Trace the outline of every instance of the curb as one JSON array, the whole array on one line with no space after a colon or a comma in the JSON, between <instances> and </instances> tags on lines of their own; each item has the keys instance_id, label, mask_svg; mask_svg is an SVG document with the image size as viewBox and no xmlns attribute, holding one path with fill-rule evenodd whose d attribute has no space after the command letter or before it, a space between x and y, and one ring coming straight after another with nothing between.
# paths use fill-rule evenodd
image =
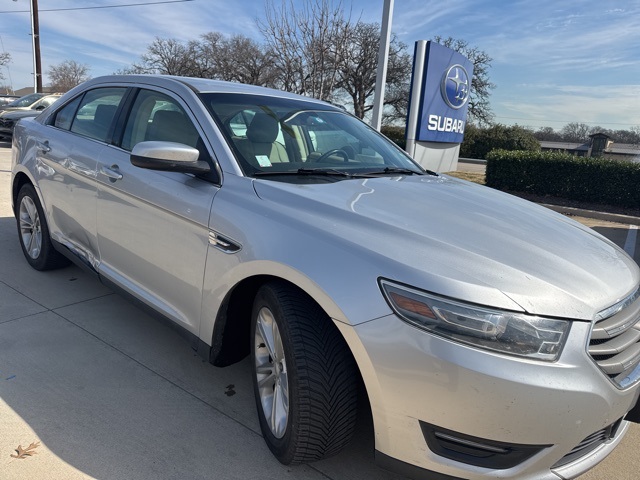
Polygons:
<instances>
[{"instance_id":1,"label":"curb","mask_svg":"<svg viewBox=\"0 0 640 480\"><path fill-rule=\"evenodd\" d=\"M540 205L562 214L584 217L618 223L640 226L640 217L589 210L577 208L562 206L541 203Z\"/></svg>"},{"instance_id":2,"label":"curb","mask_svg":"<svg viewBox=\"0 0 640 480\"><path fill-rule=\"evenodd\" d=\"M457 160L461 163L473 164L477 164L486 165L487 161L482 159L461 158L460 158Z\"/></svg>"}]
</instances>

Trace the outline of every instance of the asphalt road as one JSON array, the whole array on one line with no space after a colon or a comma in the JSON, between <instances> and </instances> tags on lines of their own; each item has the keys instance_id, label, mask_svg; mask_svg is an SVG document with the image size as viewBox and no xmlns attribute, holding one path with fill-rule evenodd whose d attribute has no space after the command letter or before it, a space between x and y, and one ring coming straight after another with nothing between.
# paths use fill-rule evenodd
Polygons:
<instances>
[{"instance_id":1,"label":"asphalt road","mask_svg":"<svg viewBox=\"0 0 640 480\"><path fill-rule=\"evenodd\" d=\"M378 468L373 462L373 432L369 418L361 419L354 441L340 455L308 466L284 467L273 458L260 437L247 361L221 370L203 362L175 332L151 318L74 266L46 274L32 270L22 257L9 200L10 156L8 144L0 142L0 478L4 480L97 479L147 480L166 479L310 479L389 480L402 478ZM637 479L640 468L640 427L634 425L618 449L598 467L580 478L584 480ZM598 222L592 226L621 245L630 242L628 225ZM14 458L20 446L23 458Z\"/></svg>"}]
</instances>

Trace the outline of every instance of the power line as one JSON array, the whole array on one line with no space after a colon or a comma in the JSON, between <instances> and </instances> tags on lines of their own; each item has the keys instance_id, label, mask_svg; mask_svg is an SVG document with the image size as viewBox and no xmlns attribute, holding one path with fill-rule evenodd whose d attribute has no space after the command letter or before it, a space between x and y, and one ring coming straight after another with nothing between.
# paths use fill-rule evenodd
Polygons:
<instances>
[{"instance_id":1,"label":"power line","mask_svg":"<svg viewBox=\"0 0 640 480\"><path fill-rule=\"evenodd\" d=\"M161 1L138 3L125 4L113 5L95 6L85 7L63 8L49 9L39 9L40 12L74 11L77 10L88 10L99 9L118 8L140 6L155 5L177 3L181 3L194 1L196 0L164 0L166 1ZM0 14L17 13L29 13L29 10L15 10L11 11L0 11Z\"/></svg>"}]
</instances>

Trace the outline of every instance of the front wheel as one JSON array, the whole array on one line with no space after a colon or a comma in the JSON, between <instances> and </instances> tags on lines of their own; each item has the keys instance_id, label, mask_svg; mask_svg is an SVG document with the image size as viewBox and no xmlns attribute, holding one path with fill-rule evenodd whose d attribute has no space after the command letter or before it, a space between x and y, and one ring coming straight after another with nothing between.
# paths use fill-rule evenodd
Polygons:
<instances>
[{"instance_id":1,"label":"front wheel","mask_svg":"<svg viewBox=\"0 0 640 480\"><path fill-rule=\"evenodd\" d=\"M48 226L37 194L33 186L25 183L20 190L17 199L16 219L22 250L27 261L35 270L50 270L68 265L70 261L54 249L49 234Z\"/></svg>"},{"instance_id":2,"label":"front wheel","mask_svg":"<svg viewBox=\"0 0 640 480\"><path fill-rule=\"evenodd\" d=\"M272 282L260 288L254 301L251 332L252 361L254 370L254 390L261 429L267 445L282 464L295 464L317 460L337 453L349 442L355 428L357 408L357 368L344 340L328 316L309 298L294 287L284 283Z\"/></svg>"}]
</instances>

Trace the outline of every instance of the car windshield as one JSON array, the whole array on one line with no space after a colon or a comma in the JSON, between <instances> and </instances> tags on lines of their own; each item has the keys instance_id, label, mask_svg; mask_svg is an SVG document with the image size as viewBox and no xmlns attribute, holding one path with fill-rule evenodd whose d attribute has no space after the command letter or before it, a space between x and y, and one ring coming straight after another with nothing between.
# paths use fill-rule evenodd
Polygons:
<instances>
[{"instance_id":1,"label":"car windshield","mask_svg":"<svg viewBox=\"0 0 640 480\"><path fill-rule=\"evenodd\" d=\"M8 104L7 107L27 107L29 106L39 99L43 97L43 94L33 93L35 94L30 94L19 98Z\"/></svg>"},{"instance_id":2,"label":"car windshield","mask_svg":"<svg viewBox=\"0 0 640 480\"><path fill-rule=\"evenodd\" d=\"M226 137L244 173L249 176L291 181L291 177L301 177L294 181L307 182L315 175L331 176L338 180L371 175L400 174L425 174L424 170L416 164L401 150L380 134L353 116L332 106L303 100L244 94L222 94L206 93L200 95Z\"/></svg>"}]
</instances>

